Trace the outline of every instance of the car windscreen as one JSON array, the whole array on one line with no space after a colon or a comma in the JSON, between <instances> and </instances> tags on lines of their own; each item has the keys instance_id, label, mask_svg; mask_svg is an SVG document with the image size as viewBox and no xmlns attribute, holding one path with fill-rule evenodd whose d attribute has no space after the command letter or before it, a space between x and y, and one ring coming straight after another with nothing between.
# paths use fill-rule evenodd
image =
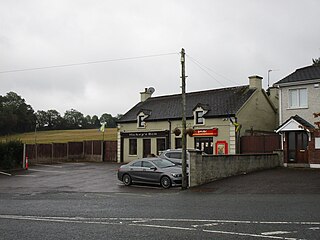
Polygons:
<instances>
[{"instance_id":1,"label":"car windscreen","mask_svg":"<svg viewBox=\"0 0 320 240\"><path fill-rule=\"evenodd\" d=\"M152 164L153 162L157 167L161 168L165 168L175 166L175 164L170 161L163 159L154 159L156 160L152 160Z\"/></svg>"}]
</instances>

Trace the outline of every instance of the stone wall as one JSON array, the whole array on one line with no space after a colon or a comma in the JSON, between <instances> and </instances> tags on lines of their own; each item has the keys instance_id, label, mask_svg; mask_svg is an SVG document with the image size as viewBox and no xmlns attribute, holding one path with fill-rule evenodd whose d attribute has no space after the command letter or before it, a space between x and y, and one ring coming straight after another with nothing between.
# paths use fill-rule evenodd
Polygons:
<instances>
[{"instance_id":1,"label":"stone wall","mask_svg":"<svg viewBox=\"0 0 320 240\"><path fill-rule=\"evenodd\" d=\"M190 187L196 186L211 182L218 179L225 178L231 176L265 169L269 169L277 167L281 165L282 153L264 154L236 155L202 155L196 152L190 152Z\"/></svg>"}]
</instances>

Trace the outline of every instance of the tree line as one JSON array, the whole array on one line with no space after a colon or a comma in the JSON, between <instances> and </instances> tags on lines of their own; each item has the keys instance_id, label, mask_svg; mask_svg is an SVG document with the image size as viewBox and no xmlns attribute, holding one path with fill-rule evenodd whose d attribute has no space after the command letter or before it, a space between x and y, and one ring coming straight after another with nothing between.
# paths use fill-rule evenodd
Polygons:
<instances>
[{"instance_id":1,"label":"tree line","mask_svg":"<svg viewBox=\"0 0 320 240\"><path fill-rule=\"evenodd\" d=\"M62 117L58 111L52 109L46 111L42 110L34 111L31 105L27 104L25 100L15 92L10 92L3 96L0 95L0 135L28 132L38 130L57 130L80 129L86 129L99 128L104 121L107 127L111 128L116 127L116 121L123 115L119 114L114 118L111 114L105 113L99 117L96 115L91 116L89 115L84 116L84 114L74 109L67 110Z\"/></svg>"}]
</instances>

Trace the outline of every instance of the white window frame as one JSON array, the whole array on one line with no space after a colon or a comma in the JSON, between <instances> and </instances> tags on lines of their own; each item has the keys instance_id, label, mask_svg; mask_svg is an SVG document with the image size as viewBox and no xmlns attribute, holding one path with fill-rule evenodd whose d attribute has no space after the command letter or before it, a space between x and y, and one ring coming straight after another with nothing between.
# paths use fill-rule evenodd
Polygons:
<instances>
[{"instance_id":1,"label":"white window frame","mask_svg":"<svg viewBox=\"0 0 320 240\"><path fill-rule=\"evenodd\" d=\"M146 124L144 120L144 119L148 117L149 116L144 115L146 114L140 113L137 117L137 128L146 128Z\"/></svg>"},{"instance_id":2,"label":"white window frame","mask_svg":"<svg viewBox=\"0 0 320 240\"><path fill-rule=\"evenodd\" d=\"M194 125L201 125L201 126L205 125L205 120L204 116L207 111L205 111L200 107L198 107L198 108L194 110ZM202 116L200 117L197 115L200 113L202 113ZM199 122L199 119L202 119L202 122Z\"/></svg>"},{"instance_id":3,"label":"white window frame","mask_svg":"<svg viewBox=\"0 0 320 240\"><path fill-rule=\"evenodd\" d=\"M307 88L293 88L288 90L288 108L291 109L308 108L308 92ZM302 101L301 100L303 96L302 93L303 95L302 91L305 91L305 105L302 105ZM296 98L297 105L293 105L293 100L292 102L293 96Z\"/></svg>"}]
</instances>

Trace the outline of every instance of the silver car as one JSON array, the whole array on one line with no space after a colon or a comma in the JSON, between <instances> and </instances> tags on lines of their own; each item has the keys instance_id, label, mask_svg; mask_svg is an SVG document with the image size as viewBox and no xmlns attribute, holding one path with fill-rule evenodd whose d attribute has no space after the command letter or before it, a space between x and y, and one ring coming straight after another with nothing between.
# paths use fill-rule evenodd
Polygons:
<instances>
[{"instance_id":1,"label":"silver car","mask_svg":"<svg viewBox=\"0 0 320 240\"><path fill-rule=\"evenodd\" d=\"M157 158L142 158L144 159L135 160L127 164L121 166L118 170L117 176L119 180L123 182L127 186L133 183L143 183L160 185L164 188L169 188L172 186L180 186L182 182L182 170L180 166L177 166L170 161L165 159Z\"/></svg>"}]
</instances>

